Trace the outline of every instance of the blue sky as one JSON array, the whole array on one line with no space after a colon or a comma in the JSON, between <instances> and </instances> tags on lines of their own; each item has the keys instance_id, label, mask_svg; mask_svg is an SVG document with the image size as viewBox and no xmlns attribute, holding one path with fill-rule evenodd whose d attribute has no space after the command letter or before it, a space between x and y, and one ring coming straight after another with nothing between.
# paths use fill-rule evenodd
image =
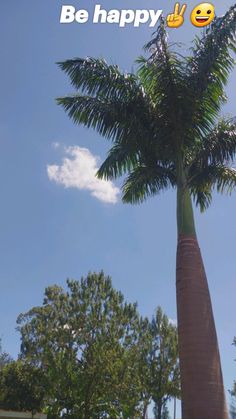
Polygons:
<instances>
[{"instance_id":1,"label":"blue sky","mask_svg":"<svg viewBox=\"0 0 236 419\"><path fill-rule=\"evenodd\" d=\"M129 301L137 301L141 314L151 316L159 304L170 318L176 319L175 288L175 258L176 246L175 193L171 191L149 200L141 206L125 206L118 200L115 204L101 201L104 186L91 184L90 190L66 187L54 180L68 185L74 185L75 180L66 178L61 166L67 164L75 170L70 152L78 147L90 150L77 161L77 167L88 162L92 173L97 163L94 156L105 157L109 144L92 131L74 125L55 103L55 98L74 91L65 75L54 63L68 58L90 56L106 58L108 62L117 63L124 70L131 71L135 58L141 54L144 43L150 39L153 29L147 26L120 28L116 25L76 24L63 25L59 23L61 5L65 3L60 0L21 1L11 0L0 4L1 65L0 70L1 89L0 136L0 246L1 316L0 333L4 349L16 356L19 349L19 337L15 329L17 315L42 302L44 289L47 285L55 283L65 285L66 277L78 279L89 271L102 269L112 276L115 287L121 290ZM235 244L236 230L235 213L236 197L235 193L230 197L216 195L211 208L203 215L196 209L196 224L209 282L219 340L226 389L231 388L236 375L236 351L231 344L236 332L235 320L236 270ZM174 1L135 0L104 0L99 3L106 9L163 9L165 15L174 9ZM183 50L190 46L194 35L199 34L200 29L193 27L189 20L190 11L198 2L188 1L185 24L179 29L169 31L170 41L184 42ZM225 113L235 114L235 95L236 69L232 74L227 90L229 100L224 109ZM83 8L92 13L95 1L69 1L77 8ZM219 16L231 5L232 1L215 1L216 12ZM117 200L116 189L118 185L111 185L108 194L110 200ZM49 180L49 169L54 165L54 175ZM80 178L79 187L83 186L88 180Z\"/></svg>"}]
</instances>

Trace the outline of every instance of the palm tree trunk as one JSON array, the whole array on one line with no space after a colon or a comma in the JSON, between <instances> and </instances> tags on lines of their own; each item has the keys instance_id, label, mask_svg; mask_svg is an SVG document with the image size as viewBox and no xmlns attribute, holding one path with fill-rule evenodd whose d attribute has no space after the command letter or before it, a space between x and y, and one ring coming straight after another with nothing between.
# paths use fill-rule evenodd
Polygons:
<instances>
[{"instance_id":1,"label":"palm tree trunk","mask_svg":"<svg viewBox=\"0 0 236 419\"><path fill-rule=\"evenodd\" d=\"M200 251L195 231L192 203L189 190L179 185L177 195L177 210L178 232L177 261L176 272L177 306L180 363L182 398L182 419L228 419L222 376L220 358L208 284Z\"/></svg>"}]
</instances>

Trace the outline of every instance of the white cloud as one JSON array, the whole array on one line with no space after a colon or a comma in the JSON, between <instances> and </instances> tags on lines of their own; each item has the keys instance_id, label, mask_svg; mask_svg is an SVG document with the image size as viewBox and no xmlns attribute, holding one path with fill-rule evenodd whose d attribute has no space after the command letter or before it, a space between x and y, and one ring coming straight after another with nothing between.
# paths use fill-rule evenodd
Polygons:
<instances>
[{"instance_id":1,"label":"white cloud","mask_svg":"<svg viewBox=\"0 0 236 419\"><path fill-rule=\"evenodd\" d=\"M48 165L47 170L48 176L50 180L62 185L67 188L76 188L82 190L86 190L90 191L91 195L104 202L114 204L118 201L119 189L110 181L101 180L96 177L96 173L98 169L98 158L91 153L88 149L75 146L65 148L66 155L69 157L64 157L61 166L57 165Z\"/></svg>"}]
</instances>

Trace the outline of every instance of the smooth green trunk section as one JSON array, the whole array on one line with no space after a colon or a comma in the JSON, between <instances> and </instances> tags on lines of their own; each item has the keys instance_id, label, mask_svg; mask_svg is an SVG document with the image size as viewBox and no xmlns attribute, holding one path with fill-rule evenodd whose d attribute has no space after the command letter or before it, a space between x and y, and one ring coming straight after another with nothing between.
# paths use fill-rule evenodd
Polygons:
<instances>
[{"instance_id":1,"label":"smooth green trunk section","mask_svg":"<svg viewBox=\"0 0 236 419\"><path fill-rule=\"evenodd\" d=\"M187 181L187 175L184 168L184 162L183 155L180 151L177 155L176 163L177 175L177 222L178 236L181 234L187 235L196 236L196 235L193 210L191 197L188 186Z\"/></svg>"},{"instance_id":2,"label":"smooth green trunk section","mask_svg":"<svg viewBox=\"0 0 236 419\"><path fill-rule=\"evenodd\" d=\"M191 235L196 236L196 235L193 210L191 197L188 188L183 186L178 186L177 189L177 217L178 235L182 234L187 235Z\"/></svg>"}]
</instances>

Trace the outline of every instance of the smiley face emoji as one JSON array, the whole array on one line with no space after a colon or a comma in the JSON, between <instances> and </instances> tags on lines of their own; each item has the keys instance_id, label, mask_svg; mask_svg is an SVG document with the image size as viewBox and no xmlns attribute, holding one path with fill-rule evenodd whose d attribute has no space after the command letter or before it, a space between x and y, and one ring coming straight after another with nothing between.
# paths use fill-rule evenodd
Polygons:
<instances>
[{"instance_id":1,"label":"smiley face emoji","mask_svg":"<svg viewBox=\"0 0 236 419\"><path fill-rule=\"evenodd\" d=\"M193 10L191 14L190 19L193 25L199 27L204 27L210 24L214 18L215 16L215 11L214 6L210 3L204 3L197 5Z\"/></svg>"}]
</instances>

